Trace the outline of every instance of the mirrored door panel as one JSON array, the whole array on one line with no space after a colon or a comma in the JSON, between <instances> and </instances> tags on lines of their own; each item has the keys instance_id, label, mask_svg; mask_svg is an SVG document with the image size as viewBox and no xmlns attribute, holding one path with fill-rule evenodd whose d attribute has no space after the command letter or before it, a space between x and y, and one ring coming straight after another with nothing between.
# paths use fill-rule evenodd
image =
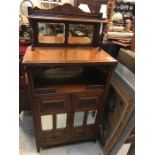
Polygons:
<instances>
[{"instance_id":1,"label":"mirrored door panel","mask_svg":"<svg viewBox=\"0 0 155 155\"><path fill-rule=\"evenodd\" d=\"M90 110L89 112L88 110L87 123L86 122L87 125L91 124L95 124L96 117L97 113L97 110Z\"/></svg>"},{"instance_id":2,"label":"mirrored door panel","mask_svg":"<svg viewBox=\"0 0 155 155\"><path fill-rule=\"evenodd\" d=\"M75 112L74 115L74 127L82 126L84 121L84 112Z\"/></svg>"},{"instance_id":3,"label":"mirrored door panel","mask_svg":"<svg viewBox=\"0 0 155 155\"><path fill-rule=\"evenodd\" d=\"M56 44L54 43L60 44L64 43L65 37L65 25L62 23L45 23L39 22L38 25L38 39L39 43Z\"/></svg>"},{"instance_id":4,"label":"mirrored door panel","mask_svg":"<svg viewBox=\"0 0 155 155\"><path fill-rule=\"evenodd\" d=\"M42 115L41 118L41 126L43 131L50 130L54 129L53 128L53 115Z\"/></svg>"},{"instance_id":5,"label":"mirrored door panel","mask_svg":"<svg viewBox=\"0 0 155 155\"><path fill-rule=\"evenodd\" d=\"M65 113L61 113L63 114L56 114L56 127L57 129L66 128L66 126L67 114Z\"/></svg>"}]
</instances>

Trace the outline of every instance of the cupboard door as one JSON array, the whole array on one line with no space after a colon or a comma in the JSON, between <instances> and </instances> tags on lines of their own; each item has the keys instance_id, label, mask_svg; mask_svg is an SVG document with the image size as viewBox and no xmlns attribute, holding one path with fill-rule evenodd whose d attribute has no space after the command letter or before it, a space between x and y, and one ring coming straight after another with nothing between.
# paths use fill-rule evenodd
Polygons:
<instances>
[{"instance_id":1,"label":"cupboard door","mask_svg":"<svg viewBox=\"0 0 155 155\"><path fill-rule=\"evenodd\" d=\"M98 135L99 131L99 124L100 108L102 104L102 102L101 97L103 92L93 91L89 92L87 92L77 93L73 94L72 99L72 104L73 110L72 108L73 113L72 130L72 141L85 140L92 139L96 139Z\"/></svg>"},{"instance_id":2,"label":"cupboard door","mask_svg":"<svg viewBox=\"0 0 155 155\"><path fill-rule=\"evenodd\" d=\"M74 112L72 124L72 130L71 128L72 134L72 139L73 141L80 140L95 139L95 138L97 135L97 118L96 120L97 116L97 112L98 110L96 109L92 110L93 109L90 110L87 109L83 110L75 110Z\"/></svg>"},{"instance_id":3,"label":"cupboard door","mask_svg":"<svg viewBox=\"0 0 155 155\"><path fill-rule=\"evenodd\" d=\"M68 112L69 96L67 95L56 95L54 96L42 96L37 98L37 103L39 112L40 128L41 142L43 146L54 145L54 144L65 143L67 138L66 134L68 129L67 129L68 127L67 122L68 124L67 118L68 120Z\"/></svg>"}]
</instances>

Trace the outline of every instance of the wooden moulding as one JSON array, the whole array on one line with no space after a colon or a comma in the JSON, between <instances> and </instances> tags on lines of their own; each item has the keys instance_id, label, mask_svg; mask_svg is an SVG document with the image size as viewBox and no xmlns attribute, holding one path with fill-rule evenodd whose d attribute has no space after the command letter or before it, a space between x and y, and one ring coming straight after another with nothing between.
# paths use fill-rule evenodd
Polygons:
<instances>
[{"instance_id":1,"label":"wooden moulding","mask_svg":"<svg viewBox=\"0 0 155 155\"><path fill-rule=\"evenodd\" d=\"M92 18L97 19L95 18L101 19L102 15L102 13L97 13L99 14L93 13L88 13L83 11L77 7L75 7L70 4L66 4L62 5L59 5L51 9L47 9L47 10L40 9L36 7L32 9L33 8L29 8L29 14L32 15L37 16L41 15L41 16L43 15L48 17L53 16L57 16L58 18L61 17L65 17L72 16L73 18L78 17L88 18Z\"/></svg>"}]
</instances>

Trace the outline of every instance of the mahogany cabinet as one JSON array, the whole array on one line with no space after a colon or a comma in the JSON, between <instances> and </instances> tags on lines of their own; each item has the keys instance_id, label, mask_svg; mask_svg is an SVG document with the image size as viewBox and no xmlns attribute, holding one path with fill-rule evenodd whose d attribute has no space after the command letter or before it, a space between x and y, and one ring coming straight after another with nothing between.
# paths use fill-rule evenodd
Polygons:
<instances>
[{"instance_id":1,"label":"mahogany cabinet","mask_svg":"<svg viewBox=\"0 0 155 155\"><path fill-rule=\"evenodd\" d=\"M101 37L99 31L101 26L104 22L99 16L92 14L87 14L78 9L68 5L60 6L49 11L44 11L45 14L40 15L42 11L35 8L34 11L31 11L32 15L29 17L32 31L32 39L33 45L28 47L23 59L23 63L26 69L28 80L28 86L35 131L37 150L39 152L41 148L57 145L83 141L88 140L96 140L99 135L99 130L101 118L104 111L105 100L108 90L113 69L116 65L117 61L107 53L99 48ZM35 39L38 35L38 30L35 29L38 22L53 23L51 22L63 23L67 26L69 24L80 24L80 27L83 23L91 25L95 28L92 35L84 37L76 37L72 36L67 27L65 27L65 39L67 41L59 46L58 42L55 47L53 42L50 44L40 44L37 39L37 43ZM48 41L51 39L55 42L61 35L49 36L45 35L41 37ZM73 37L73 44L69 46L68 37ZM92 44L84 44L85 39L92 40ZM77 47L77 42L75 42L80 40L82 44ZM62 13L57 16L55 16L58 11ZM62 14L63 10L65 14Z\"/></svg>"},{"instance_id":2,"label":"mahogany cabinet","mask_svg":"<svg viewBox=\"0 0 155 155\"><path fill-rule=\"evenodd\" d=\"M48 61L41 63L39 59L44 59L47 53L45 48L41 51L42 55L39 56L37 51L41 48L37 48L33 52L29 47L24 57L23 63L26 67L28 76L29 89L29 93L31 101L31 107L34 121L36 138L37 148L39 152L40 147L44 147L54 145L63 144L87 140L96 140L99 135L99 129L101 116L104 111L104 103L105 99L108 89L113 68L117 61L105 52L96 48L92 47L92 48L89 47L91 53L93 54L93 57L90 61L90 53L84 47L85 53L79 57L76 57L76 53L74 59L76 63L72 64L72 61L67 60L73 56L69 48L64 48L65 51L69 51L66 53L67 57L64 65L62 60L58 60L59 51L54 52L52 54L52 48L50 48L51 52L50 54L56 57L55 61L49 63ZM64 76L70 68L71 65L75 68L82 68L82 72L74 77L72 73L70 78ZM76 48L75 52L79 55L82 50L81 48ZM60 69L60 73L56 72L54 74L51 71L56 69ZM61 70L63 73L62 79L58 79L61 74ZM97 55L101 55L102 56L97 58ZM95 50L96 55L95 56L93 50ZM47 76L48 71L51 73ZM34 58L38 55L37 59ZM54 77L56 73L58 75Z\"/></svg>"}]
</instances>

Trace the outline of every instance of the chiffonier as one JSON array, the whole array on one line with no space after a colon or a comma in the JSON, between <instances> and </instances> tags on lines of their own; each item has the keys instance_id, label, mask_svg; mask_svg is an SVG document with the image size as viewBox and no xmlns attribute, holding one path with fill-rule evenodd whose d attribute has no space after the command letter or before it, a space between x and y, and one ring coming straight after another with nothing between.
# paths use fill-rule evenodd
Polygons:
<instances>
[{"instance_id":1,"label":"chiffonier","mask_svg":"<svg viewBox=\"0 0 155 155\"><path fill-rule=\"evenodd\" d=\"M67 4L61 6L57 6L50 10L41 10L37 8L29 8L30 14L29 19L31 30L32 45L28 47L22 62L26 69L31 107L35 130L35 134L37 150L39 152L41 148L57 145L97 139L99 135L99 129L101 116L104 112L105 99L107 94L113 69L117 62L116 60L100 48L100 45L102 41L102 33L104 26L105 20L101 18L102 14L97 14L85 13L78 8Z\"/></svg>"}]
</instances>

